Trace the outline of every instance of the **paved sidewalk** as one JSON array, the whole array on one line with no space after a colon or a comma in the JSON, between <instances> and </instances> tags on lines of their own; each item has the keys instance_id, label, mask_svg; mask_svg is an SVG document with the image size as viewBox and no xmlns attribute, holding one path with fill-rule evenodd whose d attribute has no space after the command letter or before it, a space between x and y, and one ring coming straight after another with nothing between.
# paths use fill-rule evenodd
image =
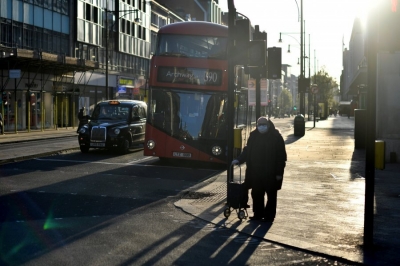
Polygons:
<instances>
[{"instance_id":1,"label":"paved sidewalk","mask_svg":"<svg viewBox=\"0 0 400 266\"><path fill-rule=\"evenodd\" d=\"M7 132L0 136L0 145L1 149L0 156L0 168L2 164L38 157L38 155L44 156L59 153L66 150L80 149L77 139L78 134L76 132L76 128L59 128L58 130L54 129L47 129L43 131L39 130L31 130L31 132L23 131L19 131L18 133L12 132ZM21 144L28 141L47 139L65 138L67 137L76 137L75 142L64 143L58 143L54 141L50 144L41 146L39 150L36 146Z\"/></svg>"},{"instance_id":2,"label":"paved sidewalk","mask_svg":"<svg viewBox=\"0 0 400 266\"><path fill-rule=\"evenodd\" d=\"M0 134L0 144L5 143L12 143L28 141L42 139L56 138L60 138L68 136L77 136L77 131L76 133L77 128L68 127L68 128L62 127L64 128L52 129L54 128L48 129L43 130L45 131L37 130L32 130L29 132L25 130L23 131L17 131L17 133L13 132L15 131L9 132L5 132L5 134Z\"/></svg>"},{"instance_id":3,"label":"paved sidewalk","mask_svg":"<svg viewBox=\"0 0 400 266\"><path fill-rule=\"evenodd\" d=\"M278 243L351 261L368 265L393 265L400 260L400 201L400 164L386 164L386 170L376 170L375 181L374 249L368 251L363 249L365 174L365 150L354 150L354 119L345 117L332 117L327 120L317 122L315 129L312 121L306 122L306 132L304 137L295 137L292 133L285 136L288 159L282 189L278 193L278 202L277 215L273 224L246 220L240 222L235 209L227 219L222 215L226 207L227 176L225 172L195 187L175 204L186 212L212 223ZM237 181L240 172L240 168L235 166L234 174ZM241 173L244 173L245 165L241 165ZM253 215L251 207L248 211L249 216ZM249 204L253 205L250 196Z\"/></svg>"}]
</instances>

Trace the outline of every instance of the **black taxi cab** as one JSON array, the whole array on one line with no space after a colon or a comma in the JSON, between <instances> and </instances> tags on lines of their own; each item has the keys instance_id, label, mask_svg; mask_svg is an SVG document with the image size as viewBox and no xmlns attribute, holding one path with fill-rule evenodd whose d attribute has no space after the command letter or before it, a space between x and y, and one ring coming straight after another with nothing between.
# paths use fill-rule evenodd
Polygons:
<instances>
[{"instance_id":1,"label":"black taxi cab","mask_svg":"<svg viewBox=\"0 0 400 266\"><path fill-rule=\"evenodd\" d=\"M145 130L147 106L145 102L134 100L108 100L97 103L90 117L88 116L87 124L83 125L78 131L79 134L78 139L81 152L85 153L89 151L90 148L97 148L114 149L118 150L122 153L127 153L133 145L143 144L145 135Z\"/></svg>"}]
</instances>

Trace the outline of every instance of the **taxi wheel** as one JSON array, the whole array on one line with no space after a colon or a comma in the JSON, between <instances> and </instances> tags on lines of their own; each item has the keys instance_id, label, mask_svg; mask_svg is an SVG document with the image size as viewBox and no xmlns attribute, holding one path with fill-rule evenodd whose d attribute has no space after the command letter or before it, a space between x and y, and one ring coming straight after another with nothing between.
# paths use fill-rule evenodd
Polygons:
<instances>
[{"instance_id":1,"label":"taxi wheel","mask_svg":"<svg viewBox=\"0 0 400 266\"><path fill-rule=\"evenodd\" d=\"M120 150L122 154L125 154L129 152L130 144L128 139L123 139L121 143L121 145Z\"/></svg>"},{"instance_id":2,"label":"taxi wheel","mask_svg":"<svg viewBox=\"0 0 400 266\"><path fill-rule=\"evenodd\" d=\"M87 146L80 146L80 149L82 153L87 153L89 151L89 147Z\"/></svg>"}]
</instances>

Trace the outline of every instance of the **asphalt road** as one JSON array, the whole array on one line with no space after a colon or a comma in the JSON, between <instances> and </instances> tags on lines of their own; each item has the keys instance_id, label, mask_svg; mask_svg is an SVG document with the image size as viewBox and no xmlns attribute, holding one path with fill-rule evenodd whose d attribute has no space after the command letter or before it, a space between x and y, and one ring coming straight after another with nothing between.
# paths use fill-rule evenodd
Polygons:
<instances>
[{"instance_id":1,"label":"asphalt road","mask_svg":"<svg viewBox=\"0 0 400 266\"><path fill-rule=\"evenodd\" d=\"M223 227L219 227L187 214L175 207L173 203L186 193L189 187L205 185L212 181L214 176L225 168L199 166L194 164L177 166L162 164L155 158L143 157L142 152L133 150L127 156L100 150L94 150L85 155L68 147L66 151L50 156L44 156L2 165L0 173L0 259L0 265L199 265L350 265L310 253L304 252L249 236ZM44 143L34 141L29 144L29 149L43 150Z\"/></svg>"}]
</instances>

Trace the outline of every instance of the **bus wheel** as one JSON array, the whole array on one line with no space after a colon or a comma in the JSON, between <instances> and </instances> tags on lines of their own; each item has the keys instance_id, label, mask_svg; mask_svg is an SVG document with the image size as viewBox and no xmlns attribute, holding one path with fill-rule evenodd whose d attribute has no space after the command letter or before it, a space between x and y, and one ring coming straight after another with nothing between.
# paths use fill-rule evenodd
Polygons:
<instances>
[{"instance_id":1,"label":"bus wheel","mask_svg":"<svg viewBox=\"0 0 400 266\"><path fill-rule=\"evenodd\" d=\"M89 147L87 146L80 146L80 149L82 153L88 153L89 149Z\"/></svg>"}]
</instances>

